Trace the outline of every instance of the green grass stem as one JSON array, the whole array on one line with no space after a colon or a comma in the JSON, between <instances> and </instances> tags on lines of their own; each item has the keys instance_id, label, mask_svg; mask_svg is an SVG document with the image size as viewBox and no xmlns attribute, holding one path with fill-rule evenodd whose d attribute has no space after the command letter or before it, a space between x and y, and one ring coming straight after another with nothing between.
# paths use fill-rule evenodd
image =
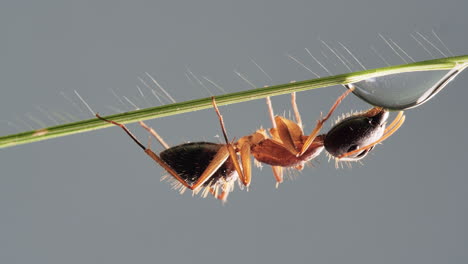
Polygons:
<instances>
[{"instance_id":1,"label":"green grass stem","mask_svg":"<svg viewBox=\"0 0 468 264\"><path fill-rule=\"evenodd\" d=\"M313 89L357 82L370 78L399 73L407 72L437 70L449 70L458 64L468 63L468 55L430 60L408 64L387 67L343 74L279 85L248 90L239 92L216 96L217 105L226 105L264 98L268 96L273 96L309 90ZM94 118L76 122L35 130L0 137L0 148L4 148L69 135L105 128L113 125ZM149 108L106 116L105 118L119 122L124 124L194 111L211 108L211 97L199 99Z\"/></svg>"}]
</instances>

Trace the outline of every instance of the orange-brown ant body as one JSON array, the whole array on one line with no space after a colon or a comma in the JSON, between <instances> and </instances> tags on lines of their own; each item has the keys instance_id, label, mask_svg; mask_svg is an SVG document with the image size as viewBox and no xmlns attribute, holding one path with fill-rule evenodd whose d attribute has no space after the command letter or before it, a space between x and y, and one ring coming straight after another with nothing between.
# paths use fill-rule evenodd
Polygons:
<instances>
[{"instance_id":1,"label":"orange-brown ant body","mask_svg":"<svg viewBox=\"0 0 468 264\"><path fill-rule=\"evenodd\" d=\"M374 107L362 113L353 115L337 122L327 134L319 134L324 124L330 117L341 102L353 89L349 89L337 99L325 117L318 120L316 126L308 136L303 133L300 115L296 104L295 93L292 94L292 104L297 123L293 121L280 116L274 116L269 97L267 101L273 126L269 131L270 137L263 128L234 142L229 141L222 116L219 111L214 96L212 101L219 120L226 144L202 142L185 143L171 148L161 139L157 133L142 122L139 123L155 137L166 149L158 155L144 145L122 124L96 116L105 121L121 127L145 152L149 156L169 173L173 178L173 187L182 191L189 189L196 193L201 192L205 197L209 192L222 201L226 201L228 194L234 189L234 185L238 178L242 185L248 187L251 182L251 154L258 162L271 165L277 184L283 182L283 170L288 167L302 170L304 164L318 156L324 149L337 160L352 161L360 160L368 154L375 145L383 141L396 131L403 124L405 117L401 111L392 123L386 129L386 124L389 114L387 110L380 107Z\"/></svg>"}]
</instances>

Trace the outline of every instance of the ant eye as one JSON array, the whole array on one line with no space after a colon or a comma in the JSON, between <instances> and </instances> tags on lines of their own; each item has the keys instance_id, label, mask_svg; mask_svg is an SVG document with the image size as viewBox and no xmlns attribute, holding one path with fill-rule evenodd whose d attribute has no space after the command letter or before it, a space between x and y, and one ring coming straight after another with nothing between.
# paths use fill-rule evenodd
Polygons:
<instances>
[{"instance_id":1,"label":"ant eye","mask_svg":"<svg viewBox=\"0 0 468 264\"><path fill-rule=\"evenodd\" d=\"M369 150L364 150L356 154L354 158L361 158L365 156ZM347 152L355 151L356 150L360 148L358 145L352 145L352 146L348 148Z\"/></svg>"},{"instance_id":2,"label":"ant eye","mask_svg":"<svg viewBox=\"0 0 468 264\"><path fill-rule=\"evenodd\" d=\"M360 147L357 145L352 145L352 146L348 148L347 152L350 152L358 149Z\"/></svg>"}]
</instances>

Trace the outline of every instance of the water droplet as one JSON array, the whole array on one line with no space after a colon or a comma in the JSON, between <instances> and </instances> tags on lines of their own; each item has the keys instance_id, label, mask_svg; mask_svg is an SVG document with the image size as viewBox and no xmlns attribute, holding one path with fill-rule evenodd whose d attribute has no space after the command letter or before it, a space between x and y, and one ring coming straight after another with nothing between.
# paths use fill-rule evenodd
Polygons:
<instances>
[{"instance_id":1,"label":"water droplet","mask_svg":"<svg viewBox=\"0 0 468 264\"><path fill-rule=\"evenodd\" d=\"M392 110L403 110L416 107L426 102L439 92L462 71L468 67L468 64L462 64L455 66L451 71L443 70L425 71L400 73L368 79L355 83L344 85L348 88L354 87L353 93L365 101L373 105L383 107Z\"/></svg>"}]
</instances>

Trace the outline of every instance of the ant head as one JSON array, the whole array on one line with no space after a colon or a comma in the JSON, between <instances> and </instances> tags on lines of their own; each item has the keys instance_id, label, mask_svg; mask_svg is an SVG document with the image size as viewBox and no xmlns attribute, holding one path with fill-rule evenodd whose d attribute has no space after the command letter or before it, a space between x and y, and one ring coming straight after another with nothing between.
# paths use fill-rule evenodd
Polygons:
<instances>
[{"instance_id":1,"label":"ant head","mask_svg":"<svg viewBox=\"0 0 468 264\"><path fill-rule=\"evenodd\" d=\"M382 137L384 133L386 121L389 115L388 111L375 107L366 112L358 114L345 118L334 125L331 129L325 136L324 144L325 148L330 155L336 158L342 157L342 155L361 148L364 148L362 151L339 159L343 161L357 161L365 157L374 147L365 148L364 147L374 143Z\"/></svg>"}]
</instances>

